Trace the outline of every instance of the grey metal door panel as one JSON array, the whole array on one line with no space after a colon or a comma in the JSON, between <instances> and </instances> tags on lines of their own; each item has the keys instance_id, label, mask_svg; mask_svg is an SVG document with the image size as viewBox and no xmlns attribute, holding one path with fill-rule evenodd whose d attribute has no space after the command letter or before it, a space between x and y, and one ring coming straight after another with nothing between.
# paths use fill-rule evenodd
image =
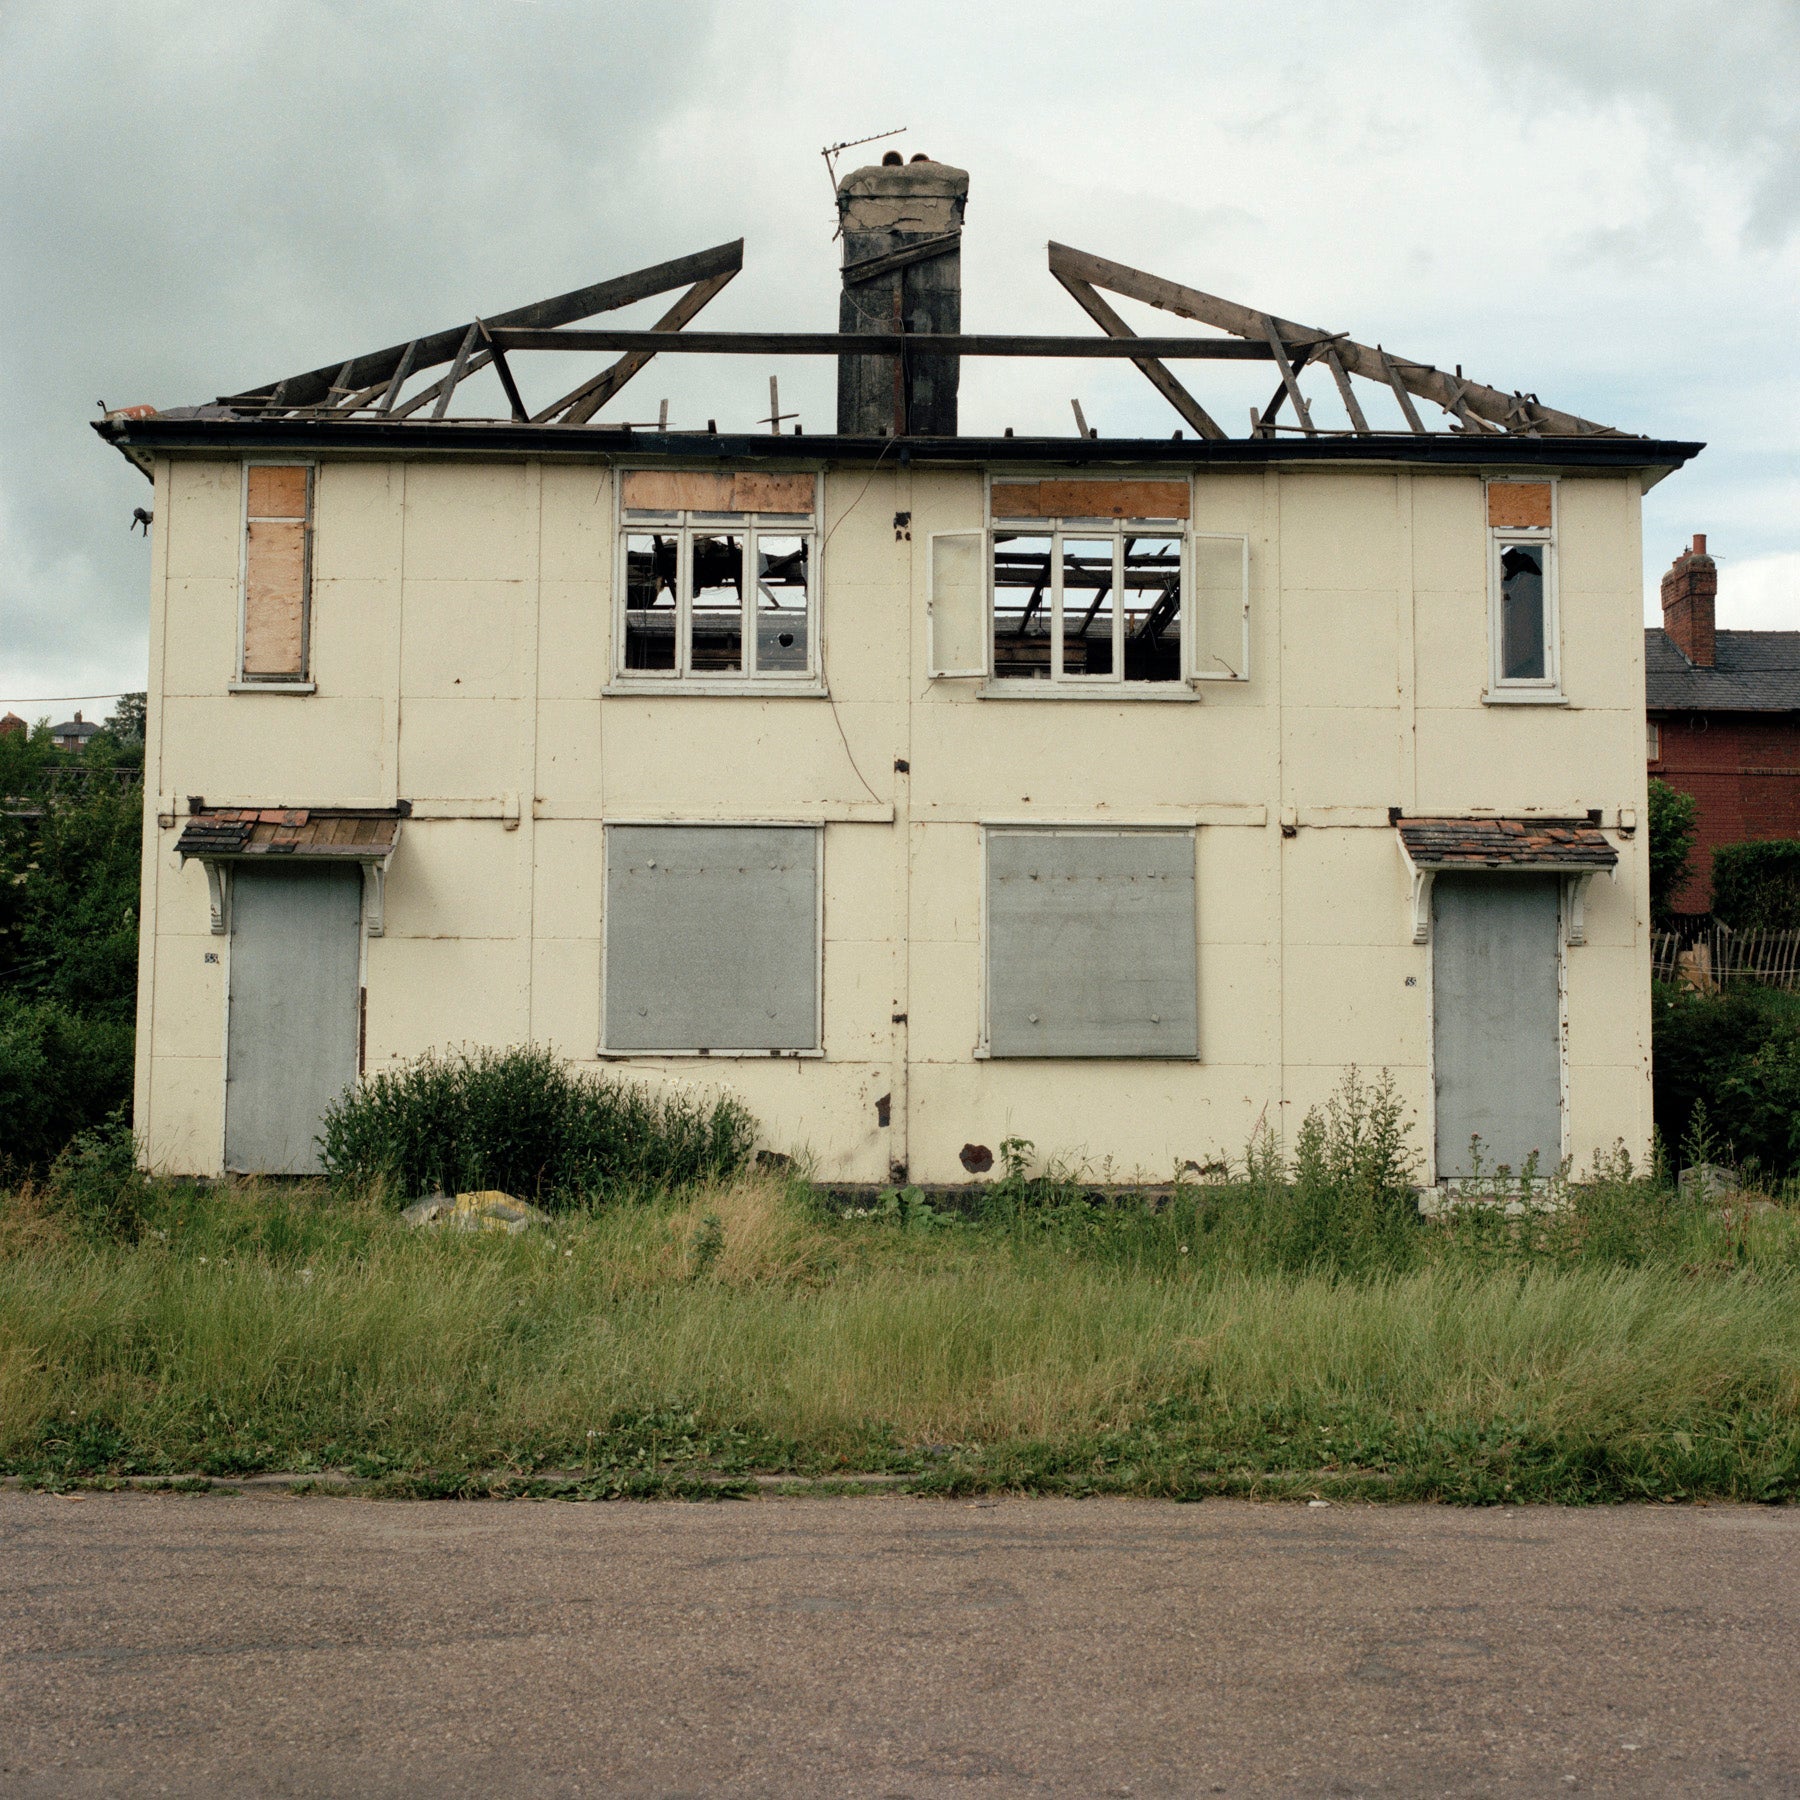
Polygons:
<instances>
[{"instance_id":1,"label":"grey metal door panel","mask_svg":"<svg viewBox=\"0 0 1800 1800\"><path fill-rule=\"evenodd\" d=\"M605 937L605 1048L618 1051L744 1050L793 1051L818 1049L818 832L812 827L614 826L608 833Z\"/></svg>"},{"instance_id":2,"label":"grey metal door panel","mask_svg":"<svg viewBox=\"0 0 1800 1800\"><path fill-rule=\"evenodd\" d=\"M1559 979L1560 943L1559 882L1551 876L1438 876L1433 885L1433 990L1437 1173L1441 1180L1472 1175L1471 1138L1479 1136L1483 1168L1506 1164L1516 1173L1535 1150L1540 1171L1548 1174L1561 1158L1562 1127Z\"/></svg>"},{"instance_id":3,"label":"grey metal door panel","mask_svg":"<svg viewBox=\"0 0 1800 1800\"><path fill-rule=\"evenodd\" d=\"M997 1057L1194 1057L1198 1052L1194 839L1192 832L993 831L988 834L987 936L989 1053Z\"/></svg>"},{"instance_id":4,"label":"grey metal door panel","mask_svg":"<svg viewBox=\"0 0 1800 1800\"><path fill-rule=\"evenodd\" d=\"M356 867L239 867L232 879L225 1166L236 1172L307 1174L319 1169L316 1139L324 1109L355 1081L357 1066L361 876Z\"/></svg>"}]
</instances>

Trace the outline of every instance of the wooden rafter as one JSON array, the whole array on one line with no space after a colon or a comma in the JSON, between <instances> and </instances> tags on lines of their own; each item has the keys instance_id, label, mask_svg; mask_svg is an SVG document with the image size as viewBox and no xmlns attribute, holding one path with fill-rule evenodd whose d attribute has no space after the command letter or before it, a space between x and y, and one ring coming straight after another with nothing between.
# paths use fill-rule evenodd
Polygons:
<instances>
[{"instance_id":1,"label":"wooden rafter","mask_svg":"<svg viewBox=\"0 0 1800 1800\"><path fill-rule=\"evenodd\" d=\"M1221 439L1226 435L1184 385L1157 359L1148 356L1133 359L1136 366L1189 424L1204 438ZM1112 338L1132 338L1137 336L1127 322L1104 301L1090 283L1059 272L1057 278L1076 301Z\"/></svg>"},{"instance_id":2,"label":"wooden rafter","mask_svg":"<svg viewBox=\"0 0 1800 1800\"><path fill-rule=\"evenodd\" d=\"M1626 435L1593 421L1543 405L1533 396L1508 394L1426 364L1394 357L1378 346L1363 345L1344 335L1317 330L1058 243L1049 245L1049 270L1067 287L1076 282L1148 304L1250 341L1270 344L1284 371L1283 396L1294 399L1303 430L1314 430L1296 384L1286 379L1311 356L1326 362L1343 391L1352 374L1391 387L1413 432L1425 431L1412 401L1415 395L1441 407L1467 433L1505 432L1534 435ZM1352 427L1361 434L1369 429L1358 408L1351 411ZM1276 403L1258 415L1259 427L1271 429Z\"/></svg>"},{"instance_id":3,"label":"wooden rafter","mask_svg":"<svg viewBox=\"0 0 1800 1800\"><path fill-rule=\"evenodd\" d=\"M533 423L555 418L567 424L583 424L611 400L630 379L651 361L654 351L630 351L598 375L533 416ZM692 285L652 328L655 332L680 332L738 273L732 268Z\"/></svg>"},{"instance_id":4,"label":"wooden rafter","mask_svg":"<svg viewBox=\"0 0 1800 1800\"><path fill-rule=\"evenodd\" d=\"M340 414L355 411L382 397L389 401L383 410L400 419L446 391L442 382L400 405L395 380L453 361L465 344L469 327L464 322L417 339L288 378L279 383L221 398L221 404L264 414L328 408ZM667 292L733 275L742 268L742 239L487 318L489 331L563 326ZM457 382L494 360L491 351L464 357Z\"/></svg>"}]
</instances>

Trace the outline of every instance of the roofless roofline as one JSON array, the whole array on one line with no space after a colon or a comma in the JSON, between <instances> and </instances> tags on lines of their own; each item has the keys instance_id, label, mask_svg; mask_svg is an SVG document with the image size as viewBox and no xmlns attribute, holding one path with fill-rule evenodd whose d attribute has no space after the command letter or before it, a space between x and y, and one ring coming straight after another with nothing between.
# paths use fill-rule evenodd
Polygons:
<instances>
[{"instance_id":1,"label":"roofless roofline","mask_svg":"<svg viewBox=\"0 0 1800 1800\"><path fill-rule=\"evenodd\" d=\"M1464 468L1674 470L1701 452L1703 443L1606 435L1545 437L1407 433L1244 439L1019 437L867 437L645 432L600 425L551 425L504 421L400 421L298 417L259 419L208 408L139 418L116 416L93 422L95 431L142 467L154 454L176 452L302 452L635 460L930 465L1035 464L1057 466L1104 464L1208 466L1287 464L1393 464Z\"/></svg>"}]
</instances>

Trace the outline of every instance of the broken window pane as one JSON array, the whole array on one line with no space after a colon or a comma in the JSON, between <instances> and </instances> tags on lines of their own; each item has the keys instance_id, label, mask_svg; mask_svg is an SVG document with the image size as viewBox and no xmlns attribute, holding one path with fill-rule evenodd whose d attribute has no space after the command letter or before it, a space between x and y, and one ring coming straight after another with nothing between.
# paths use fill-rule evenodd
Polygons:
<instances>
[{"instance_id":1,"label":"broken window pane","mask_svg":"<svg viewBox=\"0 0 1800 1800\"><path fill-rule=\"evenodd\" d=\"M690 671L695 674L736 673L743 670L744 537L740 534L697 535L692 540Z\"/></svg>"},{"instance_id":2,"label":"broken window pane","mask_svg":"<svg viewBox=\"0 0 1800 1800\"><path fill-rule=\"evenodd\" d=\"M1510 544L1501 548L1501 679L1507 681L1543 681L1546 677L1544 614L1544 545Z\"/></svg>"},{"instance_id":3,"label":"broken window pane","mask_svg":"<svg viewBox=\"0 0 1800 1800\"><path fill-rule=\"evenodd\" d=\"M676 665L676 583L677 539L673 536L629 534L626 549L626 606L624 666L627 670L672 672Z\"/></svg>"},{"instance_id":4,"label":"broken window pane","mask_svg":"<svg viewBox=\"0 0 1800 1800\"><path fill-rule=\"evenodd\" d=\"M1091 539L1067 537L1061 539L1063 672L1071 676L1110 676L1114 669L1114 621L1117 599L1114 581L1114 540L1109 536Z\"/></svg>"},{"instance_id":5,"label":"broken window pane","mask_svg":"<svg viewBox=\"0 0 1800 1800\"><path fill-rule=\"evenodd\" d=\"M757 540L758 572L756 603L756 670L804 675L808 667L809 544L805 536L760 533Z\"/></svg>"},{"instance_id":6,"label":"broken window pane","mask_svg":"<svg viewBox=\"0 0 1800 1800\"><path fill-rule=\"evenodd\" d=\"M993 583L994 597L994 636L993 675L998 679L1049 679L1050 673L1052 594L1052 539L1047 535L996 532L994 539Z\"/></svg>"},{"instance_id":7,"label":"broken window pane","mask_svg":"<svg viewBox=\"0 0 1800 1800\"><path fill-rule=\"evenodd\" d=\"M1127 535L1124 546L1125 680L1136 682L1177 682L1182 679L1181 544L1178 535Z\"/></svg>"}]
</instances>

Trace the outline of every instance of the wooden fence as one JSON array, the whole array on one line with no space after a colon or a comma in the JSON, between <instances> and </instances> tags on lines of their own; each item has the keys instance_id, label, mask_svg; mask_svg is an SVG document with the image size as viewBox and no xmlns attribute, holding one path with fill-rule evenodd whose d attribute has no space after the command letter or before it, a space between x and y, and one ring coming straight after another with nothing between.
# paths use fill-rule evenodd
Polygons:
<instances>
[{"instance_id":1,"label":"wooden fence","mask_svg":"<svg viewBox=\"0 0 1800 1800\"><path fill-rule=\"evenodd\" d=\"M1654 978L1670 982L1681 978L1706 991L1727 987L1736 982L1751 981L1792 991L1800 987L1800 931L1735 930L1714 921L1701 930L1652 934Z\"/></svg>"}]
</instances>

